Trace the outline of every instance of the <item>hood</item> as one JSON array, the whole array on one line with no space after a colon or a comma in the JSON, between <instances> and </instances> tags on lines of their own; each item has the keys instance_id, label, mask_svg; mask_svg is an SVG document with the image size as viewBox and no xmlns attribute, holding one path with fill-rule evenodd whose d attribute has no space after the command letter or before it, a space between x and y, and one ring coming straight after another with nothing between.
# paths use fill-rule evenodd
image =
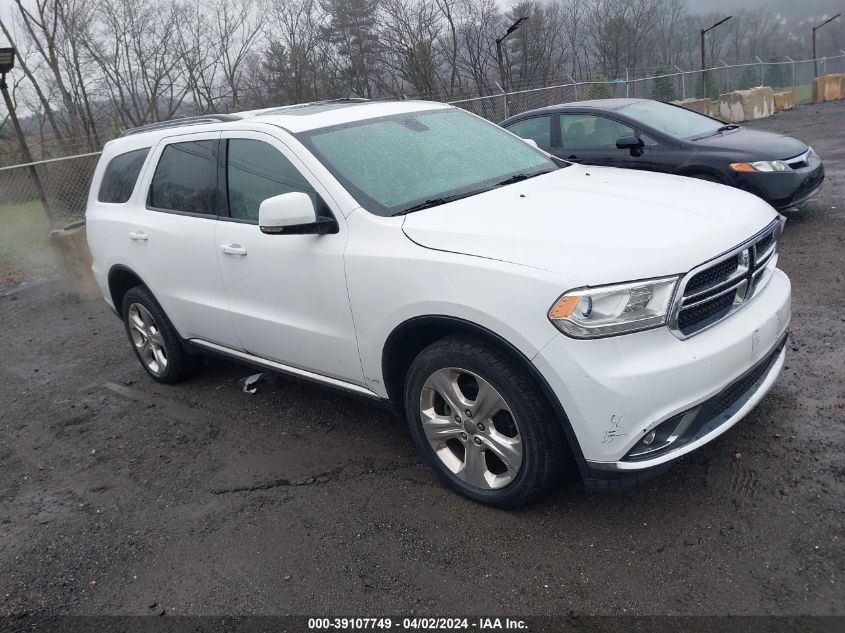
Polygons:
<instances>
[{"instance_id":1,"label":"hood","mask_svg":"<svg viewBox=\"0 0 845 633\"><path fill-rule=\"evenodd\" d=\"M769 205L753 195L721 185L684 177L613 168L573 165L545 175L404 216L403 231L413 242L428 248L505 261L554 272L572 282L572 286L596 285L683 273L733 247L766 227L778 215Z\"/></svg>"},{"instance_id":2,"label":"hood","mask_svg":"<svg viewBox=\"0 0 845 633\"><path fill-rule=\"evenodd\" d=\"M771 160L792 158L807 151L808 146L801 141L791 137L769 132L741 128L741 129L711 136L690 142L696 146L746 154L760 160Z\"/></svg>"}]
</instances>

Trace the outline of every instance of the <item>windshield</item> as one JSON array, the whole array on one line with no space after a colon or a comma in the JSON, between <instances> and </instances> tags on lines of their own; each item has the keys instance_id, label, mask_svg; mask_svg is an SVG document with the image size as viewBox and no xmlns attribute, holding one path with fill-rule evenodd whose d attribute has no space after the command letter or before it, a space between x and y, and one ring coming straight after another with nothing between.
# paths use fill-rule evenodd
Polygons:
<instances>
[{"instance_id":1,"label":"windshield","mask_svg":"<svg viewBox=\"0 0 845 633\"><path fill-rule=\"evenodd\" d=\"M440 109L429 111L410 112L308 131L297 136L365 208L379 215L396 215L476 194L504 184L555 170L557 166L548 156L495 125L458 109Z\"/></svg>"},{"instance_id":2,"label":"windshield","mask_svg":"<svg viewBox=\"0 0 845 633\"><path fill-rule=\"evenodd\" d=\"M721 122L683 108L656 101L641 101L624 106L618 110L632 119L665 134L679 139L683 139L715 133L722 126Z\"/></svg>"}]
</instances>

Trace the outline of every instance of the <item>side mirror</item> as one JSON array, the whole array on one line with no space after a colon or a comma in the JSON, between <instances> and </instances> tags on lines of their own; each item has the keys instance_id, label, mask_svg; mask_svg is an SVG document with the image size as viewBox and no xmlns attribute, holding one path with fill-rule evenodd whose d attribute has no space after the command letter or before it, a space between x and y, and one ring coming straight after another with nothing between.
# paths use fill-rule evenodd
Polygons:
<instances>
[{"instance_id":1,"label":"side mirror","mask_svg":"<svg viewBox=\"0 0 845 633\"><path fill-rule=\"evenodd\" d=\"M634 150L642 148L644 146L644 142L640 139L635 136L625 136L619 138L616 142L616 147L619 149L627 149Z\"/></svg>"},{"instance_id":2,"label":"side mirror","mask_svg":"<svg viewBox=\"0 0 845 633\"><path fill-rule=\"evenodd\" d=\"M536 149L541 149L536 141L532 139L528 138L522 138L523 141Z\"/></svg>"},{"instance_id":3,"label":"side mirror","mask_svg":"<svg viewBox=\"0 0 845 633\"><path fill-rule=\"evenodd\" d=\"M317 234L336 233L338 228L334 218L318 217L311 197L301 192L292 192L265 199L259 206L259 226L261 231L266 234Z\"/></svg>"}]
</instances>

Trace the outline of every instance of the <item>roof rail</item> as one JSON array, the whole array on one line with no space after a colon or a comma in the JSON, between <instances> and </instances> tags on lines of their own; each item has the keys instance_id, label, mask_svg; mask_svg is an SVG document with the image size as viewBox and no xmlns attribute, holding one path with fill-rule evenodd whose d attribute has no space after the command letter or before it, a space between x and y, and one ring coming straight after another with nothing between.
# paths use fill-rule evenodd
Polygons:
<instances>
[{"instance_id":1,"label":"roof rail","mask_svg":"<svg viewBox=\"0 0 845 633\"><path fill-rule=\"evenodd\" d=\"M324 105L346 103L351 104L371 102L371 99L356 97L341 98L321 100L296 104L287 105L261 111L257 116L271 115L287 111Z\"/></svg>"},{"instance_id":2,"label":"roof rail","mask_svg":"<svg viewBox=\"0 0 845 633\"><path fill-rule=\"evenodd\" d=\"M205 115L177 118L166 121L148 124L127 129L119 136L124 137L130 135L182 126L234 121L241 120L240 116L228 114L211 114Z\"/></svg>"}]
</instances>

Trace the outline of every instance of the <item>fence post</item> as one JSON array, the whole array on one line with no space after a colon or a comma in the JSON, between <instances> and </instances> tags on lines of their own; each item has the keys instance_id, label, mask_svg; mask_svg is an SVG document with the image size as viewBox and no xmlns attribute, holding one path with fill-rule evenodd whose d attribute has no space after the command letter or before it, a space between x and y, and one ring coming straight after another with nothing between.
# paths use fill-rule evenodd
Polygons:
<instances>
[{"instance_id":1,"label":"fence post","mask_svg":"<svg viewBox=\"0 0 845 633\"><path fill-rule=\"evenodd\" d=\"M730 79L730 66L720 59L719 62L725 67L726 73L726 92L731 92Z\"/></svg>"},{"instance_id":2,"label":"fence post","mask_svg":"<svg viewBox=\"0 0 845 633\"><path fill-rule=\"evenodd\" d=\"M50 205L35 166L27 145L24 134L19 122L5 82L5 75L3 75L3 79L0 83L0 93L1 91L21 148L21 153L25 163L29 163L29 169L37 194L40 199L50 230L55 229L55 219Z\"/></svg>"},{"instance_id":3,"label":"fence post","mask_svg":"<svg viewBox=\"0 0 845 633\"><path fill-rule=\"evenodd\" d=\"M675 65L675 69L679 71L680 73L682 85L682 99L686 100L685 80L685 76L684 72L679 66Z\"/></svg>"},{"instance_id":4,"label":"fence post","mask_svg":"<svg viewBox=\"0 0 845 633\"><path fill-rule=\"evenodd\" d=\"M579 100L578 99L578 85L574 78L571 74L567 73L565 73L571 84L573 85L574 89L575 97L575 101Z\"/></svg>"},{"instance_id":5,"label":"fence post","mask_svg":"<svg viewBox=\"0 0 845 633\"><path fill-rule=\"evenodd\" d=\"M762 86L764 83L764 62L757 56L755 56L755 58L760 64L760 81L761 79L760 85Z\"/></svg>"},{"instance_id":6,"label":"fence post","mask_svg":"<svg viewBox=\"0 0 845 633\"><path fill-rule=\"evenodd\" d=\"M508 103L507 94L501 85L497 82L495 82L496 87L500 90L503 100L504 104L505 118L509 118L509 107Z\"/></svg>"},{"instance_id":7,"label":"fence post","mask_svg":"<svg viewBox=\"0 0 845 633\"><path fill-rule=\"evenodd\" d=\"M792 77L792 87L794 91L795 85L795 62L789 56L785 56L786 59L791 63Z\"/></svg>"},{"instance_id":8,"label":"fence post","mask_svg":"<svg viewBox=\"0 0 845 633\"><path fill-rule=\"evenodd\" d=\"M630 98L630 92L629 87L630 89L629 76L629 70L626 66L626 98Z\"/></svg>"}]
</instances>

